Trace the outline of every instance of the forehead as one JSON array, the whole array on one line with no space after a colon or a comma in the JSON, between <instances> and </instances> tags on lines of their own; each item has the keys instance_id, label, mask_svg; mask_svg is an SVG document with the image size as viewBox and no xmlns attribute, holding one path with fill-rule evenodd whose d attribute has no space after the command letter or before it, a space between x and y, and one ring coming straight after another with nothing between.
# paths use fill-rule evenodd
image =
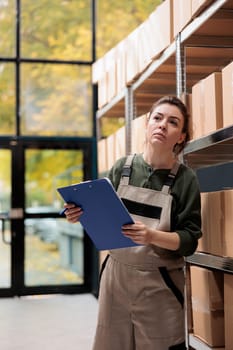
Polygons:
<instances>
[{"instance_id":1,"label":"forehead","mask_svg":"<svg viewBox=\"0 0 233 350\"><path fill-rule=\"evenodd\" d=\"M151 114L151 115L155 115L156 113L160 113L167 116L172 116L176 117L180 119L183 119L183 115L179 108L176 106L171 104L165 103L163 104L159 104L161 105L156 106Z\"/></svg>"}]
</instances>

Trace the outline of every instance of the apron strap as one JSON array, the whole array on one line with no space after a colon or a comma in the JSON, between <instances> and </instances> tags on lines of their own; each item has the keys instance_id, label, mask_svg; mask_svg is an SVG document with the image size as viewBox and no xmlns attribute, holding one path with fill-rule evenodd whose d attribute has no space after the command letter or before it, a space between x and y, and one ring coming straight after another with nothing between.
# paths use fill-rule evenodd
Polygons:
<instances>
[{"instance_id":1,"label":"apron strap","mask_svg":"<svg viewBox=\"0 0 233 350\"><path fill-rule=\"evenodd\" d=\"M128 185L132 169L132 165L135 154L131 154L133 155L128 155L127 157L124 165L122 171L120 182L121 185Z\"/></svg>"},{"instance_id":2,"label":"apron strap","mask_svg":"<svg viewBox=\"0 0 233 350\"><path fill-rule=\"evenodd\" d=\"M121 176L120 183L122 185L128 185L132 169L132 165L135 154L132 154L127 156L125 163L123 167ZM162 188L161 192L167 194L169 193L174 181L176 175L180 166L180 162L177 161L173 166Z\"/></svg>"},{"instance_id":3,"label":"apron strap","mask_svg":"<svg viewBox=\"0 0 233 350\"><path fill-rule=\"evenodd\" d=\"M169 174L165 183L162 188L161 192L168 194L170 191L175 179L175 177L177 173L180 166L180 162L177 161L173 166Z\"/></svg>"}]
</instances>

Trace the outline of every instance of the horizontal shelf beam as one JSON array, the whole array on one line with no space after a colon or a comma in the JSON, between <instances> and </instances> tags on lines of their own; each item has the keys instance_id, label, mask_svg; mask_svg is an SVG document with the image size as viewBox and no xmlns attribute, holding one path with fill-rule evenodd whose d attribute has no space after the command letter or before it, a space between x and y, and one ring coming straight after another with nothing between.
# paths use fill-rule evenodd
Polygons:
<instances>
[{"instance_id":1,"label":"horizontal shelf beam","mask_svg":"<svg viewBox=\"0 0 233 350\"><path fill-rule=\"evenodd\" d=\"M227 163L212 164L206 165L197 169L196 172L198 179L200 187L201 192L225 191L226 190L233 189L233 162L225 162Z\"/></svg>"},{"instance_id":2,"label":"horizontal shelf beam","mask_svg":"<svg viewBox=\"0 0 233 350\"><path fill-rule=\"evenodd\" d=\"M186 258L186 262L191 264L194 265L206 268L219 270L219 271L227 273L233 274L233 258L228 257L224 257L203 253L202 253L197 252L192 255Z\"/></svg>"},{"instance_id":3,"label":"horizontal shelf beam","mask_svg":"<svg viewBox=\"0 0 233 350\"><path fill-rule=\"evenodd\" d=\"M191 153L210 148L215 145L220 143L223 142L227 143L228 142L232 143L233 141L233 125L230 126L225 128L222 128L214 132L195 140L190 141L185 148L184 152L184 156L188 156Z\"/></svg>"},{"instance_id":4,"label":"horizontal shelf beam","mask_svg":"<svg viewBox=\"0 0 233 350\"><path fill-rule=\"evenodd\" d=\"M123 91L116 96L107 104L98 110L96 115L98 120L98 118L100 118L108 112L118 104L120 103L124 103L125 95L126 97L126 92L127 88L126 87Z\"/></svg>"},{"instance_id":5,"label":"horizontal shelf beam","mask_svg":"<svg viewBox=\"0 0 233 350\"><path fill-rule=\"evenodd\" d=\"M175 42L173 42L162 54L158 59L154 60L144 73L142 73L140 77L134 82L132 86L133 90L135 90L140 87L146 79L150 78L150 77L162 64L166 62L168 58L169 58L173 55L175 55L176 48L175 46Z\"/></svg>"}]
</instances>

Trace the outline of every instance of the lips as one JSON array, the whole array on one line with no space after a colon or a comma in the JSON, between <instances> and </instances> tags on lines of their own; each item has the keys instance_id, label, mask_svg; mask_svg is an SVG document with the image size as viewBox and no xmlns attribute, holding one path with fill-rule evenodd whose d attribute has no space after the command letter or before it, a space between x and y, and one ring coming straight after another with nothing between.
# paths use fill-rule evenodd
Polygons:
<instances>
[{"instance_id":1,"label":"lips","mask_svg":"<svg viewBox=\"0 0 233 350\"><path fill-rule=\"evenodd\" d=\"M153 133L153 136L155 136L161 139L166 139L166 136L162 133Z\"/></svg>"}]
</instances>

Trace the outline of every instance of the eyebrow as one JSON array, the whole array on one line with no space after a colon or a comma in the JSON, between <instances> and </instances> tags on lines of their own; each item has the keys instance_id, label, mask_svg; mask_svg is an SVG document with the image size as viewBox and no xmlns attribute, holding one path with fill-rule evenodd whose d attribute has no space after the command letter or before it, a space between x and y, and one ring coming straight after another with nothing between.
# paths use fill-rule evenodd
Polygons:
<instances>
[{"instance_id":1,"label":"eyebrow","mask_svg":"<svg viewBox=\"0 0 233 350\"><path fill-rule=\"evenodd\" d=\"M177 116L171 115L168 116L171 118L173 118L178 120L181 121L181 118ZM156 113L153 115L159 114L157 115L164 116L164 114L160 112L154 112Z\"/></svg>"}]
</instances>

